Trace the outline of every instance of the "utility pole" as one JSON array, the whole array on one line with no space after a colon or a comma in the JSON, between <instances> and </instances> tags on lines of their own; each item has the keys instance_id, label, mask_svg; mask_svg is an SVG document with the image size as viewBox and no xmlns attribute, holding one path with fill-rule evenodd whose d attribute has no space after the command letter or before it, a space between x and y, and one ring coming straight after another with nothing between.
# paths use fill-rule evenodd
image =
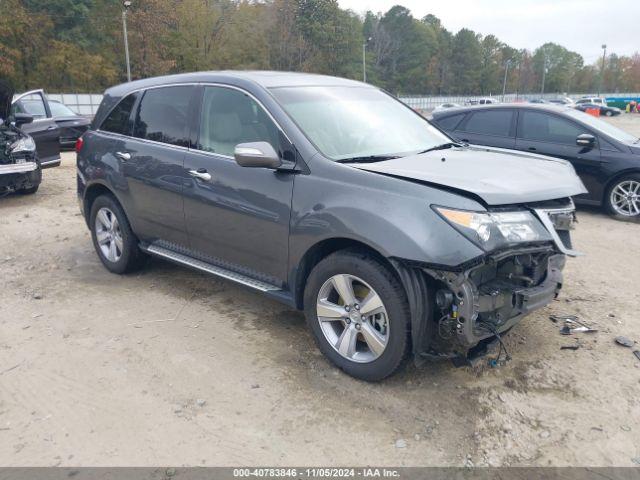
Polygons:
<instances>
[{"instance_id":1,"label":"utility pole","mask_svg":"<svg viewBox=\"0 0 640 480\"><path fill-rule=\"evenodd\" d=\"M128 43L127 27L126 18L128 8L132 5L130 0L124 0L123 3L122 19L123 23L123 30L125 53L125 57L127 73L127 81L131 83L131 76L130 61Z\"/></svg>"},{"instance_id":2,"label":"utility pole","mask_svg":"<svg viewBox=\"0 0 640 480\"><path fill-rule=\"evenodd\" d=\"M511 61L511 59L507 59L505 63L505 72L503 82L502 97L502 101L504 104L506 89L506 85L508 72Z\"/></svg>"},{"instance_id":3,"label":"utility pole","mask_svg":"<svg viewBox=\"0 0 640 480\"><path fill-rule=\"evenodd\" d=\"M544 95L545 78L546 74L547 66L547 55L545 50L543 53L543 65L542 80L541 91L541 95Z\"/></svg>"},{"instance_id":4,"label":"utility pole","mask_svg":"<svg viewBox=\"0 0 640 480\"><path fill-rule=\"evenodd\" d=\"M369 37L363 42L362 51L362 58L363 78L363 82L367 83L366 72L366 48L368 43L371 39L371 37Z\"/></svg>"},{"instance_id":5,"label":"utility pole","mask_svg":"<svg viewBox=\"0 0 640 480\"><path fill-rule=\"evenodd\" d=\"M606 57L606 50L607 46L606 44L602 44L603 53L602 64L600 83L598 93L599 97L601 92L604 88L604 76Z\"/></svg>"}]
</instances>

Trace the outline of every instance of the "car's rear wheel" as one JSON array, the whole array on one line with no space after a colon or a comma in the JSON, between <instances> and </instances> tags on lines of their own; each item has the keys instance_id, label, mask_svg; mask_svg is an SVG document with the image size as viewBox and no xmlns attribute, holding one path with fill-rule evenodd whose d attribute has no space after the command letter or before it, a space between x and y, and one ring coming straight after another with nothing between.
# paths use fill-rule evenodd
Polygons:
<instances>
[{"instance_id":1,"label":"car's rear wheel","mask_svg":"<svg viewBox=\"0 0 640 480\"><path fill-rule=\"evenodd\" d=\"M409 329L410 321L409 310L404 289L388 268L372 256L354 251L345 251L332 254L317 264L309 276L305 290L305 316L320 349L334 364L350 375L368 381L378 381L394 373L407 357L410 346Z\"/></svg>"},{"instance_id":2,"label":"car's rear wheel","mask_svg":"<svg viewBox=\"0 0 640 480\"><path fill-rule=\"evenodd\" d=\"M139 249L138 240L131 229L127 218L122 208L114 197L110 195L101 195L95 199L91 207L90 222L93 243L100 260L109 271L120 274L136 270L143 265L145 254Z\"/></svg>"},{"instance_id":3,"label":"car's rear wheel","mask_svg":"<svg viewBox=\"0 0 640 480\"><path fill-rule=\"evenodd\" d=\"M608 188L605 199L606 205L609 212L614 215L625 218L640 218L640 174L632 174L617 180Z\"/></svg>"},{"instance_id":4,"label":"car's rear wheel","mask_svg":"<svg viewBox=\"0 0 640 480\"><path fill-rule=\"evenodd\" d=\"M605 116L610 117L614 114L613 113L612 111L605 111Z\"/></svg>"}]
</instances>

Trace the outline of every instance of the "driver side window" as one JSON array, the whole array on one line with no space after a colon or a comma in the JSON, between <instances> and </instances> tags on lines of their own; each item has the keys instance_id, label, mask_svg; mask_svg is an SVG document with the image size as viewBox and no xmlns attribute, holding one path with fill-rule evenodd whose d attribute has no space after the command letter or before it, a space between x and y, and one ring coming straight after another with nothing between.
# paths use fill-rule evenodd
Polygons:
<instances>
[{"instance_id":1,"label":"driver side window","mask_svg":"<svg viewBox=\"0 0 640 480\"><path fill-rule=\"evenodd\" d=\"M205 87L201 113L198 149L209 152L232 157L234 153L235 146L240 143L263 141L270 143L277 151L281 150L280 145L280 131L260 105L245 93L234 89L222 87Z\"/></svg>"}]
</instances>

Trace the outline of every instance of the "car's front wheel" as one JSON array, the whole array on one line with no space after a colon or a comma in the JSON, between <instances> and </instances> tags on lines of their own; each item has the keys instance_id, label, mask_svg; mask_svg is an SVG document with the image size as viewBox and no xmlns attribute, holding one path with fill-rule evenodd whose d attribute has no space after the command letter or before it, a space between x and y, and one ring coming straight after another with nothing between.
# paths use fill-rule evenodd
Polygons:
<instances>
[{"instance_id":1,"label":"car's front wheel","mask_svg":"<svg viewBox=\"0 0 640 480\"><path fill-rule=\"evenodd\" d=\"M337 366L350 375L368 381L378 381L394 373L408 356L410 345L409 329L410 319L408 304L403 287L387 267L371 255L352 251L344 251L332 254L318 263L309 276L304 295L306 321L313 333L320 350Z\"/></svg>"},{"instance_id":2,"label":"car's front wheel","mask_svg":"<svg viewBox=\"0 0 640 480\"><path fill-rule=\"evenodd\" d=\"M114 197L110 195L101 195L95 199L92 205L90 215L90 223L92 238L96 252L104 265L111 272L121 274L136 270L143 264L145 256L138 246L138 240L131 229L127 218L122 208Z\"/></svg>"},{"instance_id":3,"label":"car's front wheel","mask_svg":"<svg viewBox=\"0 0 640 480\"><path fill-rule=\"evenodd\" d=\"M605 116L609 117L613 116L613 112L611 111L606 111L605 114Z\"/></svg>"},{"instance_id":4,"label":"car's front wheel","mask_svg":"<svg viewBox=\"0 0 640 480\"><path fill-rule=\"evenodd\" d=\"M635 218L640 218L640 174L632 174L617 180L611 185L607 191L605 202L608 210L611 214L628 219Z\"/></svg>"}]
</instances>

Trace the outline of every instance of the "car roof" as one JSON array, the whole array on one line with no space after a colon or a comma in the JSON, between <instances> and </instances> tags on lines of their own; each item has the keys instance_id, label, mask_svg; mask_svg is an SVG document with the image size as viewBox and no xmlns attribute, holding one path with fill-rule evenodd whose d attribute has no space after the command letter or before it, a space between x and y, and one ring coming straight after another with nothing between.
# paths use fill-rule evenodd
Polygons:
<instances>
[{"instance_id":1,"label":"car roof","mask_svg":"<svg viewBox=\"0 0 640 480\"><path fill-rule=\"evenodd\" d=\"M325 75L296 72L270 71L238 71L229 70L225 71L206 71L154 77L122 84L112 87L105 92L115 97L123 95L134 90L167 84L180 83L204 83L208 82L215 83L228 83L235 84L248 82L266 89L271 88L308 86L340 86L355 87L353 86L375 88L368 84L348 79Z\"/></svg>"},{"instance_id":2,"label":"car roof","mask_svg":"<svg viewBox=\"0 0 640 480\"><path fill-rule=\"evenodd\" d=\"M535 103L500 103L496 104L475 105L459 107L437 112L434 112L434 116L447 116L461 113L465 113L473 111L507 109L527 109L548 111L555 112L562 112L572 107L560 105Z\"/></svg>"}]
</instances>

